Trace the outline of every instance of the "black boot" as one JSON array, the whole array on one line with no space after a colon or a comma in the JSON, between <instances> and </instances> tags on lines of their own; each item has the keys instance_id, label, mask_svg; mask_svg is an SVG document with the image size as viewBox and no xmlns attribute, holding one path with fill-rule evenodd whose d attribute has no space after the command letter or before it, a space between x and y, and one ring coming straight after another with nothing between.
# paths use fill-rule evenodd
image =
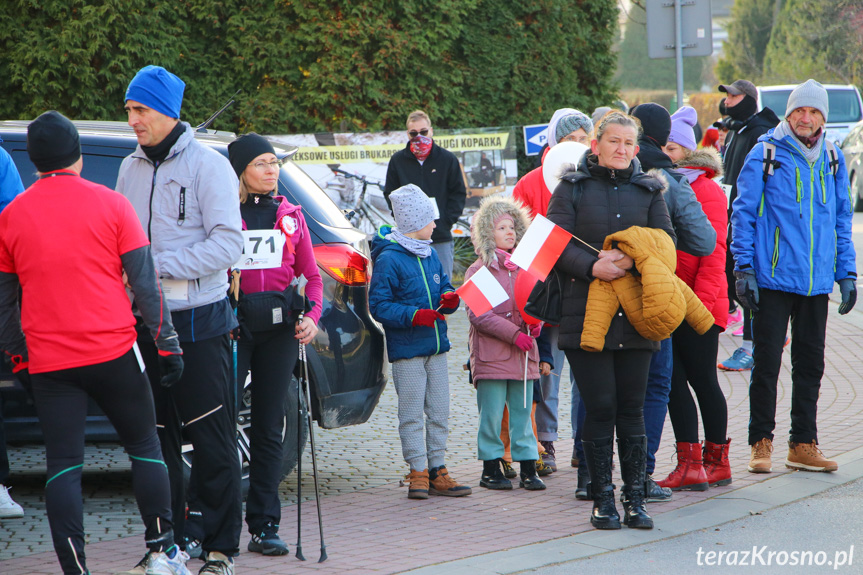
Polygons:
<instances>
[{"instance_id":1,"label":"black boot","mask_svg":"<svg viewBox=\"0 0 863 575\"><path fill-rule=\"evenodd\" d=\"M621 462L621 471L624 485L622 490L624 511L624 524L631 528L650 529L654 527L653 521L646 511L645 504L646 456L647 440L645 435L624 437L617 439Z\"/></svg>"},{"instance_id":2,"label":"black boot","mask_svg":"<svg viewBox=\"0 0 863 575\"><path fill-rule=\"evenodd\" d=\"M531 460L529 461L520 461L520 478L519 487L522 487L528 490L545 490L546 486L537 474L536 465L536 461Z\"/></svg>"},{"instance_id":3,"label":"black boot","mask_svg":"<svg viewBox=\"0 0 863 575\"><path fill-rule=\"evenodd\" d=\"M592 500L590 477L587 464L582 462L577 471L577 487L575 493L575 498L579 500Z\"/></svg>"},{"instance_id":4,"label":"black boot","mask_svg":"<svg viewBox=\"0 0 863 575\"><path fill-rule=\"evenodd\" d=\"M593 508L590 520L592 525L598 529L621 529L620 518L615 506L614 495L614 487L612 483L611 464L613 451L611 436L591 441L583 440L586 461L590 477Z\"/></svg>"},{"instance_id":5,"label":"black boot","mask_svg":"<svg viewBox=\"0 0 863 575\"><path fill-rule=\"evenodd\" d=\"M500 460L497 459L493 460L487 460L483 461L483 471L480 483L480 486L490 489L497 490L509 490L513 489L511 481L504 476L500 466Z\"/></svg>"}]
</instances>

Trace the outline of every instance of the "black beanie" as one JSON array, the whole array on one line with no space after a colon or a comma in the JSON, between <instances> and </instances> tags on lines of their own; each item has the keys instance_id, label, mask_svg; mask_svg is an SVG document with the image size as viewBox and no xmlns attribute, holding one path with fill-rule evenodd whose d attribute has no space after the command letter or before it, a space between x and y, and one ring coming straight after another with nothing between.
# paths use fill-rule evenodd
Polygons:
<instances>
[{"instance_id":1,"label":"black beanie","mask_svg":"<svg viewBox=\"0 0 863 575\"><path fill-rule=\"evenodd\" d=\"M666 146L671 129L671 117L668 111L662 106L658 104L650 102L651 103L640 104L631 110L631 115L639 119L641 123L644 135L652 139L660 146Z\"/></svg>"},{"instance_id":2,"label":"black beanie","mask_svg":"<svg viewBox=\"0 0 863 575\"><path fill-rule=\"evenodd\" d=\"M52 110L42 114L29 124L27 132L27 149L30 159L40 173L45 173L69 167L77 161L81 155L78 131L72 122L60 113Z\"/></svg>"},{"instance_id":3,"label":"black beanie","mask_svg":"<svg viewBox=\"0 0 863 575\"><path fill-rule=\"evenodd\" d=\"M252 132L243 135L238 138L228 146L229 160L239 178L248 164L257 157L266 153L271 153L275 155L275 151L271 143L265 138L256 133Z\"/></svg>"}]
</instances>

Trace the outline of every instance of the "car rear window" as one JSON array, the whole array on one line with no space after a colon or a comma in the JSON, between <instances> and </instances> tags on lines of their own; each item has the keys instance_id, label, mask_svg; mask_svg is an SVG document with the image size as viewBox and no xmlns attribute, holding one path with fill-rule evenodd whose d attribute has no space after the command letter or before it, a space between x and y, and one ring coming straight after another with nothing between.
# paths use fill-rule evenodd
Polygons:
<instances>
[{"instance_id":1,"label":"car rear window","mask_svg":"<svg viewBox=\"0 0 863 575\"><path fill-rule=\"evenodd\" d=\"M863 114L856 92L852 90L828 90L829 123L855 123L863 119ZM761 100L762 106L771 108L781 119L784 115L791 90L770 90L761 92Z\"/></svg>"}]
</instances>

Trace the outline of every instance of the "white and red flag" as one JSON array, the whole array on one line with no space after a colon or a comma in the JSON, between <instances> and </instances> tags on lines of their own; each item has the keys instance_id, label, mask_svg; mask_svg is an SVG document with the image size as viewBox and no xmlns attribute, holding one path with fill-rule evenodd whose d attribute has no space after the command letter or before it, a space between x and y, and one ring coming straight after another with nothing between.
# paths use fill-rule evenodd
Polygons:
<instances>
[{"instance_id":1,"label":"white and red flag","mask_svg":"<svg viewBox=\"0 0 863 575\"><path fill-rule=\"evenodd\" d=\"M544 281L555 264L569 241L574 236L541 215L537 214L534 220L513 252L510 260L514 263L540 280Z\"/></svg>"},{"instance_id":2,"label":"white and red flag","mask_svg":"<svg viewBox=\"0 0 863 575\"><path fill-rule=\"evenodd\" d=\"M465 303L476 316L480 316L500 304L508 300L509 296L505 290L486 267L482 266L475 274L460 287L456 291Z\"/></svg>"}]
</instances>

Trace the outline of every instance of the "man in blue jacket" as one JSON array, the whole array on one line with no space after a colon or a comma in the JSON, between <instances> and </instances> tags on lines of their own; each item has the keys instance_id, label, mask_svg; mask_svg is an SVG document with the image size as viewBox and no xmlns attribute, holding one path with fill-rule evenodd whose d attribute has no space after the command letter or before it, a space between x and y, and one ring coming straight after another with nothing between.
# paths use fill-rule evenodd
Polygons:
<instances>
[{"instance_id":1,"label":"man in blue jacket","mask_svg":"<svg viewBox=\"0 0 863 575\"><path fill-rule=\"evenodd\" d=\"M824 366L825 337L829 295L837 281L841 292L840 315L850 312L856 301L856 264L852 233L852 208L849 182L843 154L826 139L824 125L828 117L828 94L821 84L811 79L795 88L788 100L786 119L759 139L759 143L750 151L737 180L738 195L733 204L732 220L734 239L731 249L735 259L736 292L742 304L753 312L754 365L751 376L749 440L751 455L748 471L755 473L771 473L778 377L789 318L791 323L792 385L791 427L786 467L795 469L830 472L838 469L836 462L826 459L818 447L816 420L817 403Z\"/></svg>"}]
</instances>

